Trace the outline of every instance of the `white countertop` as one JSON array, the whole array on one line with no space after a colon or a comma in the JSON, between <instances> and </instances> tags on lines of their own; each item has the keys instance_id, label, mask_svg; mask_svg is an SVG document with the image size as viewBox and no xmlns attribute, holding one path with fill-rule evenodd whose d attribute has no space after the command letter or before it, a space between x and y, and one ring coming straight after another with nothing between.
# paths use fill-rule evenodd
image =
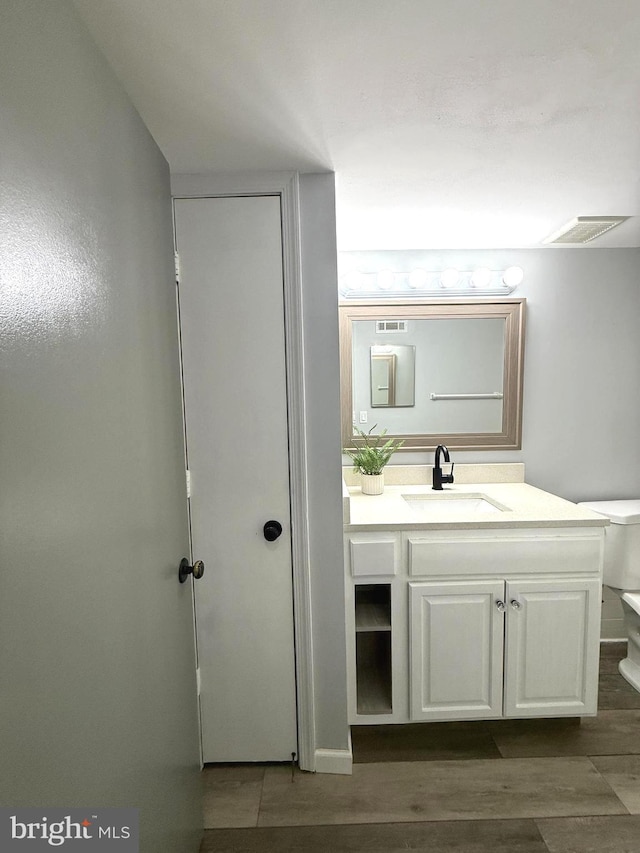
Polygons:
<instances>
[{"instance_id":1,"label":"white countertop","mask_svg":"<svg viewBox=\"0 0 640 853\"><path fill-rule=\"evenodd\" d=\"M433 490L430 485L386 485L383 494L378 496L363 495L359 486L345 486L345 531L365 531L411 529L472 529L554 527L605 527L609 522L607 518L590 510L522 482L487 482L445 485L441 492ZM441 512L434 508L429 509L428 518L413 509L402 495L421 495L436 499L458 496L483 496L501 506L505 510L485 513L457 511L453 517L448 511Z\"/></svg>"}]
</instances>

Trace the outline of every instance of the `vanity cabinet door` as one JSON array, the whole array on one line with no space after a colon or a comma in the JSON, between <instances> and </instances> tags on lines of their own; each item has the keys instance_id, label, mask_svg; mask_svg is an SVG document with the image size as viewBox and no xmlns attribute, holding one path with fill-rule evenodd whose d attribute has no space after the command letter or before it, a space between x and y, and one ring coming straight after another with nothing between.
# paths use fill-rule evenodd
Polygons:
<instances>
[{"instance_id":1,"label":"vanity cabinet door","mask_svg":"<svg viewBox=\"0 0 640 853\"><path fill-rule=\"evenodd\" d=\"M502 703L504 613L500 608L504 598L504 580L487 580L475 582L410 583L410 714L412 720L471 719L502 716Z\"/></svg>"},{"instance_id":2,"label":"vanity cabinet door","mask_svg":"<svg viewBox=\"0 0 640 853\"><path fill-rule=\"evenodd\" d=\"M600 604L600 583L598 579L550 579L528 580L507 581L506 589L505 708L505 716L550 716L595 714L597 708Z\"/></svg>"}]
</instances>

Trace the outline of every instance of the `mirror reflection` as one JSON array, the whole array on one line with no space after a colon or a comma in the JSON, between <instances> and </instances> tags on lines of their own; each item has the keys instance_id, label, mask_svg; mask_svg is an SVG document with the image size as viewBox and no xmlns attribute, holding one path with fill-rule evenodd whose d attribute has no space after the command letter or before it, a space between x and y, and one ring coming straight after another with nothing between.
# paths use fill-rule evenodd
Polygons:
<instances>
[{"instance_id":1,"label":"mirror reflection","mask_svg":"<svg viewBox=\"0 0 640 853\"><path fill-rule=\"evenodd\" d=\"M415 406L415 346L402 345L374 344L370 348L370 357L369 370L371 382L370 404L372 408L390 408Z\"/></svg>"},{"instance_id":2,"label":"mirror reflection","mask_svg":"<svg viewBox=\"0 0 640 853\"><path fill-rule=\"evenodd\" d=\"M349 447L354 425L363 428L374 423L390 435L405 439L405 449L429 449L442 442L454 447L512 449L520 447L524 300L425 303L414 301L346 303L341 306L341 347L343 411L343 445Z\"/></svg>"}]
</instances>

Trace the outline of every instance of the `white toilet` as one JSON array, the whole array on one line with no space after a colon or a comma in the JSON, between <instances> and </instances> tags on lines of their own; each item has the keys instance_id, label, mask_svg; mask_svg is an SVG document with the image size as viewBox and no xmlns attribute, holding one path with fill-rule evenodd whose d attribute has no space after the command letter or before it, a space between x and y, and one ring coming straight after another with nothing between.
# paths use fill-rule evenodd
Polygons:
<instances>
[{"instance_id":1,"label":"white toilet","mask_svg":"<svg viewBox=\"0 0 640 853\"><path fill-rule=\"evenodd\" d=\"M604 570L603 577L604 583L620 596L624 615L628 644L627 657L619 663L619 671L632 686L640 692L640 500L613 500L609 501L585 502L578 504L608 517L612 523L605 530Z\"/></svg>"}]
</instances>

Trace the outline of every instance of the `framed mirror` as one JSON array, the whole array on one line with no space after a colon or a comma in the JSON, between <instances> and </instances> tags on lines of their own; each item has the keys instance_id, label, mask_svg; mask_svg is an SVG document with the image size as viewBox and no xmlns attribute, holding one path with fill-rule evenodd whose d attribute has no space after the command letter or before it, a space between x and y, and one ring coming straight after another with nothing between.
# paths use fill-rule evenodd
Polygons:
<instances>
[{"instance_id":1,"label":"framed mirror","mask_svg":"<svg viewBox=\"0 0 640 853\"><path fill-rule=\"evenodd\" d=\"M473 450L512 450L521 448L525 299L498 300L487 298L465 302L461 300L360 300L340 303L341 402L343 447L353 447L354 426L366 431L376 425L376 433L386 428L388 436L404 440L403 450L431 450L441 443L449 447Z\"/></svg>"}]
</instances>

